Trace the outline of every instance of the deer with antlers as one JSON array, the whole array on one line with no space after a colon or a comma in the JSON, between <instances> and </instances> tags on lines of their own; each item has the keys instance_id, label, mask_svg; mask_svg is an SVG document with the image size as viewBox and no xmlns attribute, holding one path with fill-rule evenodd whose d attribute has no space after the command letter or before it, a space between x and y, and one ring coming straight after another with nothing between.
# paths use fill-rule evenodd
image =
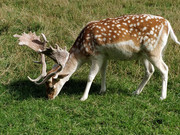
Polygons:
<instances>
[{"instance_id":1,"label":"deer with antlers","mask_svg":"<svg viewBox=\"0 0 180 135\"><path fill-rule=\"evenodd\" d=\"M72 75L80 66L86 62L90 61L92 63L86 86L85 91L81 99L82 102L87 99L91 85L96 75L100 71L102 76L100 93L104 93L106 90L106 73L107 61L111 59L130 60L139 59L143 61L145 69L145 75L142 81L138 87L134 94L140 94L147 83L151 77L155 69L153 68L155 67L159 70L162 76L162 90L160 99L162 100L166 98L167 94L168 70L168 66L164 62L162 57L164 49L166 45L168 38L169 34L176 43L180 45L180 42L178 41L168 20L164 19L163 17L146 14L140 15L125 15L120 17L114 18L109 18L98 21L94 21L87 24L80 33L75 42L68 53L67 49L63 49L56 45L56 48L51 47L46 47L47 40L44 34L42 34L44 41L40 41L40 37L33 33L18 35L13 36L19 38L19 45L27 45L35 51L41 54L42 74L36 79L32 79L28 77L31 81L39 85L46 83L47 89L47 94L49 99L54 99L58 95L61 90L63 86L69 79ZM46 74L46 70L45 55L53 59L56 63L52 69ZM39 81L42 79L41 83Z\"/></svg>"}]
</instances>

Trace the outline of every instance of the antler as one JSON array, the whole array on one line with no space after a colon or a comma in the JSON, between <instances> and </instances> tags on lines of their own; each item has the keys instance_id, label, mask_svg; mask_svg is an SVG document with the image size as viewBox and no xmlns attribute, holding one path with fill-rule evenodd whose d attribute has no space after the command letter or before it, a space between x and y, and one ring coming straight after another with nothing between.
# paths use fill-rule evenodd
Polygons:
<instances>
[{"instance_id":1,"label":"antler","mask_svg":"<svg viewBox=\"0 0 180 135\"><path fill-rule=\"evenodd\" d=\"M40 76L35 79L31 79L28 75L28 79L31 81L36 83L37 82L42 78L46 76L47 75L46 68L45 55L43 54L41 54L41 61L39 62L34 62L37 63L42 64L42 72Z\"/></svg>"},{"instance_id":2,"label":"antler","mask_svg":"<svg viewBox=\"0 0 180 135\"><path fill-rule=\"evenodd\" d=\"M21 35L19 35L15 34L14 37L18 37L19 39L19 45L26 45L32 49L37 52L40 52L45 49L45 44L47 43L47 39L46 38L43 33L42 36L44 40L44 41L43 43L40 39L40 36L38 36L34 33L30 32L27 34L25 32Z\"/></svg>"},{"instance_id":3,"label":"antler","mask_svg":"<svg viewBox=\"0 0 180 135\"><path fill-rule=\"evenodd\" d=\"M42 81L38 83L37 81L35 82L34 83L38 85L44 84L46 82L52 77L56 75L56 73L60 72L62 70L62 66L58 66L60 65L56 66L56 68L54 68L50 71L48 73L43 79ZM54 78L52 79L56 79L58 78Z\"/></svg>"},{"instance_id":4,"label":"antler","mask_svg":"<svg viewBox=\"0 0 180 135\"><path fill-rule=\"evenodd\" d=\"M40 62L38 61L34 61L35 63L42 64L42 72L40 76L35 79L31 79L28 75L28 79L31 81L36 83L37 82L42 78L46 76L47 75L46 68L45 55L41 53L41 61ZM44 41L43 44L44 42L43 47L43 51L45 49L46 45L47 42L48 44L48 41L44 34L42 32L41 36L42 35Z\"/></svg>"},{"instance_id":5,"label":"antler","mask_svg":"<svg viewBox=\"0 0 180 135\"><path fill-rule=\"evenodd\" d=\"M67 62L69 56L69 52L65 49L67 48L64 49L60 48L56 43L56 49L51 46L43 51L41 52L52 59L58 64L59 64L63 67L64 67L66 62Z\"/></svg>"},{"instance_id":6,"label":"antler","mask_svg":"<svg viewBox=\"0 0 180 135\"><path fill-rule=\"evenodd\" d=\"M46 43L48 43L46 36L43 34L41 34L42 37L44 41L43 43L40 39L40 36L38 36L34 33L30 32L28 34L24 33L21 35L19 35L15 34L14 37L18 37L19 39L19 45L25 45L29 47L35 51L41 54L41 61L39 62L34 61L36 62L34 63L38 63L42 64L42 72L40 76L35 79L31 79L28 75L29 80L39 85L44 83L58 72L60 72L64 66L67 61L69 54L66 50L61 49L58 45L56 45L56 49L51 46L48 48L46 47ZM49 57L55 61L55 62L59 64L59 65L56 70L53 70L50 74L49 72L47 76L46 68L45 55ZM39 79L40 80L43 79L42 82L38 83Z\"/></svg>"}]
</instances>

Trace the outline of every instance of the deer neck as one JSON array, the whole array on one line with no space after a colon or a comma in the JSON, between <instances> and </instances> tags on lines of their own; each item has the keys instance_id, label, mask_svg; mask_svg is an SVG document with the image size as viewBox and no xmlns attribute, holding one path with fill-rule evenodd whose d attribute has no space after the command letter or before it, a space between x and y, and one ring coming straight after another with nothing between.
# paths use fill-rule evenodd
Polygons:
<instances>
[{"instance_id":1,"label":"deer neck","mask_svg":"<svg viewBox=\"0 0 180 135\"><path fill-rule=\"evenodd\" d=\"M81 63L80 65L81 62L76 58L74 53L70 53L69 56L68 60L66 61L68 62L66 62L64 67L60 73L61 74L67 74L69 77L80 67Z\"/></svg>"}]
</instances>

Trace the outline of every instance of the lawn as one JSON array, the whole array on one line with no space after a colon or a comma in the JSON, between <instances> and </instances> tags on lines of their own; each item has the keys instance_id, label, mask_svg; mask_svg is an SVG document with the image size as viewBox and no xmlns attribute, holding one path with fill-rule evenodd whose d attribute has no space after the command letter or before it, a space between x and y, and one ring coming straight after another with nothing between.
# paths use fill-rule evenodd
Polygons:
<instances>
[{"instance_id":1,"label":"lawn","mask_svg":"<svg viewBox=\"0 0 180 135\"><path fill-rule=\"evenodd\" d=\"M85 65L78 70L65 85L59 95L53 100L47 100L45 97L45 86L38 86L30 82L27 77L28 76L35 78L40 74L41 66L33 63L33 60L38 60L39 56L29 48L18 46L18 42L12 35L32 31L38 34L43 33L47 36L50 45L55 45L57 42L61 47L65 46L69 49L72 45L81 30L89 21L98 20L110 17L117 17L126 14L140 14L145 13L149 14L160 15L169 20L179 40L180 40L180 0L143 0L83 0L1 0L0 3L0 134L4 135L35 134L43 134L65 135L69 134L80 135L95 135L138 134L160 134L173 135L180 134L180 94L179 90L180 86L180 46L176 45L169 37L168 46L165 53L164 59L169 68L168 94L166 100L160 102L161 78L160 73L156 71L142 93L138 96L133 96L132 93L141 81L144 74L144 69L140 61L109 61L107 73L107 92L103 95L99 95L101 77L98 74L92 85L89 97L84 103L79 100L83 94L89 70L89 65ZM53 66L53 61L48 58L48 71Z\"/></svg>"}]
</instances>

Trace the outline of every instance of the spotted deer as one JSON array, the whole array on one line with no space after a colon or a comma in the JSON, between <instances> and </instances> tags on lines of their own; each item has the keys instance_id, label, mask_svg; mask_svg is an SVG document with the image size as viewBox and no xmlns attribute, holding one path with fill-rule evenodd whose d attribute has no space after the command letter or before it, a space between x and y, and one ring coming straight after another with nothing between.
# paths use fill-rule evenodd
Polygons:
<instances>
[{"instance_id":1,"label":"spotted deer","mask_svg":"<svg viewBox=\"0 0 180 135\"><path fill-rule=\"evenodd\" d=\"M166 98L167 94L168 71L168 67L163 60L162 55L168 39L169 33L174 42L180 45L180 42L178 41L168 20L164 19L163 17L146 14L140 15L125 15L120 17L114 18L109 18L98 21L94 21L87 24L82 30L68 53L67 49L63 49L56 45L56 48L51 47L46 47L47 40L44 34L42 34L44 41L41 41L40 36L36 36L36 34L30 32L29 34L15 35L13 36L19 38L19 45L26 45L41 54L42 74L36 79L29 79L39 85L46 83L47 89L47 94L49 99L54 99L59 93L64 85L69 79L72 75L80 66L86 62L91 62L90 72L89 74L85 91L80 101L85 101L88 97L89 91L92 83L96 75L100 71L102 77L101 84L101 88L100 93L104 93L106 90L106 73L107 61L111 59L130 60L139 59L143 61L145 69L145 74L143 79L134 94L140 94L147 83L151 77L155 69L153 68L155 67L159 70L162 76L162 90L160 99L162 100ZM53 68L46 74L46 68L45 57L44 55L48 56L56 62ZM43 80L40 82L39 82L41 78Z\"/></svg>"}]
</instances>

